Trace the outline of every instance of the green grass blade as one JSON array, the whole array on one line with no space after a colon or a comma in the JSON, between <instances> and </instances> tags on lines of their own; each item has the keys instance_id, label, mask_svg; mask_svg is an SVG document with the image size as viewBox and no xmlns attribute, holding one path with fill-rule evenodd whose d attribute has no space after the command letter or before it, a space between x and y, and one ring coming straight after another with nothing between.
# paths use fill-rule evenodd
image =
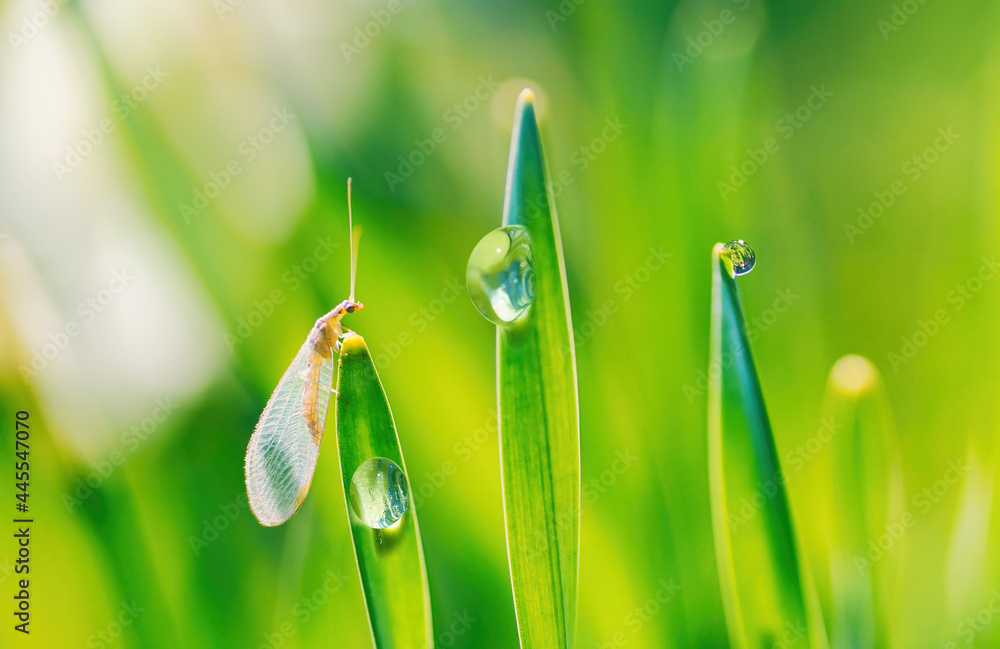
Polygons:
<instances>
[{"instance_id":1,"label":"green grass blade","mask_svg":"<svg viewBox=\"0 0 1000 649\"><path fill-rule=\"evenodd\" d=\"M511 326L498 328L498 383L501 462L509 561L521 644L524 649L561 649L573 646L576 621L580 526L580 464L577 383L563 258L556 214L546 190L546 172L530 90L524 90L518 100L510 154L503 225L525 225L531 241L535 276L535 303Z\"/></svg>"},{"instance_id":2,"label":"green grass blade","mask_svg":"<svg viewBox=\"0 0 1000 649\"><path fill-rule=\"evenodd\" d=\"M391 411L366 343L360 335L350 335L343 341L337 387L336 412L337 438L345 498L350 501L350 483L355 471L364 461L374 457L388 458L400 466L407 475L407 491L411 496L410 505L397 523L385 529L376 530L364 524L353 512L348 501L348 515L363 590L376 649L424 649L433 647L433 632L430 602L422 544L408 476Z\"/></svg>"},{"instance_id":3,"label":"green grass blade","mask_svg":"<svg viewBox=\"0 0 1000 649\"><path fill-rule=\"evenodd\" d=\"M886 533L886 525L900 520L905 504L899 449L889 404L879 372L868 359L854 354L840 358L831 370L827 384L825 400L826 418L832 431L837 433L831 440L833 508L836 516L831 537L830 567L833 611L832 616L831 640L834 648L880 648L890 646L887 609L892 594L898 554L872 561L868 544Z\"/></svg>"},{"instance_id":4,"label":"green grass blade","mask_svg":"<svg viewBox=\"0 0 1000 649\"><path fill-rule=\"evenodd\" d=\"M815 610L812 598L807 598L781 469L750 349L738 288L721 243L713 248L713 282L710 343L710 372L708 425L710 492L717 560L731 646L735 649L759 649L779 642L806 647L810 645L810 612Z\"/></svg>"}]
</instances>

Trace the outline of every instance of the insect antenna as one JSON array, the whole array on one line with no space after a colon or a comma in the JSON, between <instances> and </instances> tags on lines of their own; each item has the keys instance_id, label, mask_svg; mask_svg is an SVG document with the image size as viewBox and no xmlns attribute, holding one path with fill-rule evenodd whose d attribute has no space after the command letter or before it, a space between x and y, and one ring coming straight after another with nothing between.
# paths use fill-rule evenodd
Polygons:
<instances>
[{"instance_id":1,"label":"insect antenna","mask_svg":"<svg viewBox=\"0 0 1000 649\"><path fill-rule=\"evenodd\" d=\"M351 247L350 252L350 261L351 265L350 272L350 291L349 300L353 303L355 300L355 291L357 267L357 261L360 239L363 231L359 225L356 229L353 225L353 221L351 205L351 178L348 178L347 183L348 210L349 214L350 243Z\"/></svg>"}]
</instances>

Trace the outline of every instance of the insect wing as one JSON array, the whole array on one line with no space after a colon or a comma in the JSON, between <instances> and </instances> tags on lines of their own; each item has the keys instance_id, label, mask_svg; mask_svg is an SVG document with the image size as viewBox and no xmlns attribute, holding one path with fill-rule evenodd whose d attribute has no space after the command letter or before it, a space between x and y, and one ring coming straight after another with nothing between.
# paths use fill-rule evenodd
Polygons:
<instances>
[{"instance_id":1,"label":"insect wing","mask_svg":"<svg viewBox=\"0 0 1000 649\"><path fill-rule=\"evenodd\" d=\"M246 482L250 506L260 522L267 526L279 525L289 519L299 507L308 492L315 469L319 451L319 441L312 438L306 419L307 414L303 410L303 396L306 383L305 371L312 353L312 345L307 341L299 351L274 390L259 420L248 446L245 464ZM320 387L314 415L322 426L326 419L333 379L333 360L323 363L319 376Z\"/></svg>"}]
</instances>

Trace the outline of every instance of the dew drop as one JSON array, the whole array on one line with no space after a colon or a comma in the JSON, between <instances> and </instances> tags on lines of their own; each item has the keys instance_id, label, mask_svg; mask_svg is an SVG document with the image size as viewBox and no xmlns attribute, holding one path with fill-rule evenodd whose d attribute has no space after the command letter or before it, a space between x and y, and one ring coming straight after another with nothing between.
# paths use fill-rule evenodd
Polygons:
<instances>
[{"instance_id":1,"label":"dew drop","mask_svg":"<svg viewBox=\"0 0 1000 649\"><path fill-rule=\"evenodd\" d=\"M515 320L534 302L534 276L531 245L526 227L514 225L495 229L481 239L472 252L467 267L467 286L471 299L482 315L495 324L502 326Z\"/></svg>"},{"instance_id":2,"label":"dew drop","mask_svg":"<svg viewBox=\"0 0 1000 649\"><path fill-rule=\"evenodd\" d=\"M733 240L724 245L723 251L728 254L732 264L734 276L740 276L748 273L755 267L755 254L752 248L743 240Z\"/></svg>"},{"instance_id":3,"label":"dew drop","mask_svg":"<svg viewBox=\"0 0 1000 649\"><path fill-rule=\"evenodd\" d=\"M359 466L352 477L350 487L350 503L352 511L366 525L375 529L384 529L396 523L406 511L409 503L407 482L403 470L395 463L387 458L378 457L368 459Z\"/></svg>"}]
</instances>

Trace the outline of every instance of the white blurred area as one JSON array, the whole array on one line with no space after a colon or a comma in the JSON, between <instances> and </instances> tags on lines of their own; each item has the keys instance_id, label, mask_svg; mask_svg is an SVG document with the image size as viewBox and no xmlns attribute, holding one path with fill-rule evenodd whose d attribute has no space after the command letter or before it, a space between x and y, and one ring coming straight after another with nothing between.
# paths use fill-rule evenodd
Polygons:
<instances>
[{"instance_id":1,"label":"white blurred area","mask_svg":"<svg viewBox=\"0 0 1000 649\"><path fill-rule=\"evenodd\" d=\"M159 399L173 398L178 403L203 389L220 367L219 320L172 238L148 214L149 207L126 156L120 127L108 134L75 169L58 180L51 164L65 155L65 148L110 114L96 63L67 16L56 16L15 53L8 45L0 56L0 228L6 236L0 244L0 302L5 322L3 372L27 383L50 419L45 423L86 457L98 456L116 444L122 432L150 415ZM3 34L20 28L20 20L31 8L15 2L4 9Z\"/></svg>"},{"instance_id":2,"label":"white blurred area","mask_svg":"<svg viewBox=\"0 0 1000 649\"><path fill-rule=\"evenodd\" d=\"M70 7L33 0L3 3L0 13L0 229L0 373L24 383L39 400L54 433L85 458L96 459L118 445L121 433L149 416L165 398L180 405L200 394L229 360L222 338L225 325L178 243L156 215L123 133L124 125L102 77L101 62L82 33ZM142 107L150 110L177 154L195 178L205 178L237 156L236 145L266 125L274 110L289 103L267 80L283 76L265 68L274 57L257 33L260 24L272 25L276 33L267 47L282 47L281 35L310 33L303 25L287 25L294 10L274 2L264 9L241 6L222 20L209 2L83 2L113 71L127 89L142 83L151 68L165 73L143 97ZM302 121L293 121L218 199L216 212L237 235L264 245L276 245L288 237L313 197L313 177ZM114 126L68 171L52 164L67 161L67 147L74 147L108 121ZM338 88L304 79L299 87L318 88L323 94L309 103L348 101ZM312 15L327 5L313 2ZM24 25L34 17L35 29Z\"/></svg>"}]
</instances>

